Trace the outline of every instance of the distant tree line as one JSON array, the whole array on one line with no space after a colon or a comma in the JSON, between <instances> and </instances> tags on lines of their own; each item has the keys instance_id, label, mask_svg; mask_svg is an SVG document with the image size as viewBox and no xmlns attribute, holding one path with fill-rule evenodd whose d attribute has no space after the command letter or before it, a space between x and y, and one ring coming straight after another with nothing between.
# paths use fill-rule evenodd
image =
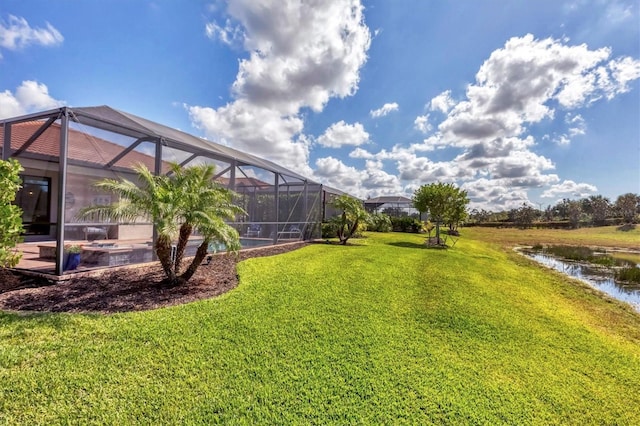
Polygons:
<instances>
[{"instance_id":1,"label":"distant tree line","mask_svg":"<svg viewBox=\"0 0 640 426\"><path fill-rule=\"evenodd\" d=\"M519 208L507 211L495 212L480 209L474 209L469 212L467 225L490 226L514 226L525 228L535 226L539 227L572 228L577 228L581 226L596 226L630 224L640 222L640 195L632 193L628 193L619 196L613 204L608 198L599 195L595 195L578 200L563 199L558 203L543 210L535 208L525 203Z\"/></svg>"}]
</instances>

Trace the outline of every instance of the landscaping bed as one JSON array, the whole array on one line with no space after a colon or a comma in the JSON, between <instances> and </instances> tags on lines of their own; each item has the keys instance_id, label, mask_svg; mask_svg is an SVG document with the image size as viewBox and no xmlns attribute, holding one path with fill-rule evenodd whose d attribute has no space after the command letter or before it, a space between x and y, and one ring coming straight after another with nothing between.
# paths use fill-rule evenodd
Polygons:
<instances>
[{"instance_id":1,"label":"landscaping bed","mask_svg":"<svg viewBox=\"0 0 640 426\"><path fill-rule=\"evenodd\" d=\"M263 247L241 251L236 255L222 253L214 256L208 265L201 265L192 279L185 284L175 287L167 287L164 283L165 276L159 263L149 266L112 270L105 270L100 276L82 276L52 285L46 278L26 276L8 271L0 271L0 310L17 311L61 312L93 312L110 313L146 310L181 304L212 297L222 294L236 287L238 283L236 268L237 262L250 258L275 255L300 248L307 243L302 242L289 244Z\"/></svg>"}]
</instances>

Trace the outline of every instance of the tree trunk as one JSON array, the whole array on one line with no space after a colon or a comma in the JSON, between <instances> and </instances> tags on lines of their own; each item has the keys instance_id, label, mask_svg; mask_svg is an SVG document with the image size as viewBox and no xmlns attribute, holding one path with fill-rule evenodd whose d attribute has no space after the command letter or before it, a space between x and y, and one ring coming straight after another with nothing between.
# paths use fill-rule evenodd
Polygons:
<instances>
[{"instance_id":1,"label":"tree trunk","mask_svg":"<svg viewBox=\"0 0 640 426\"><path fill-rule=\"evenodd\" d=\"M155 246L156 253L161 264L163 270L168 279L169 285L177 285L177 280L176 275L172 267L171 258L171 243L170 239L166 236L158 236Z\"/></svg>"},{"instance_id":2,"label":"tree trunk","mask_svg":"<svg viewBox=\"0 0 640 426\"><path fill-rule=\"evenodd\" d=\"M174 267L175 275L179 275L181 271L182 262L187 245L190 236L192 235L193 226L187 223L183 223L180 228L178 241L176 249L176 257Z\"/></svg>"},{"instance_id":3,"label":"tree trunk","mask_svg":"<svg viewBox=\"0 0 640 426\"><path fill-rule=\"evenodd\" d=\"M346 214L344 211L341 218L341 222L337 232L337 235L341 244L345 244L346 243L345 234L346 218Z\"/></svg>"},{"instance_id":4,"label":"tree trunk","mask_svg":"<svg viewBox=\"0 0 640 426\"><path fill-rule=\"evenodd\" d=\"M187 282L195 273L197 269L201 264L204 260L207 255L208 250L209 240L205 239L202 244L198 248L196 254L191 263L184 273L180 277L180 282L183 283Z\"/></svg>"},{"instance_id":5,"label":"tree trunk","mask_svg":"<svg viewBox=\"0 0 640 426\"><path fill-rule=\"evenodd\" d=\"M352 228L348 228L346 237L340 242L344 245L346 245L347 240L354 235L357 230L358 225L359 221L357 219L352 226L350 227Z\"/></svg>"},{"instance_id":6,"label":"tree trunk","mask_svg":"<svg viewBox=\"0 0 640 426\"><path fill-rule=\"evenodd\" d=\"M440 235L440 221L438 220L436 220L436 242L439 246L441 244Z\"/></svg>"}]
</instances>

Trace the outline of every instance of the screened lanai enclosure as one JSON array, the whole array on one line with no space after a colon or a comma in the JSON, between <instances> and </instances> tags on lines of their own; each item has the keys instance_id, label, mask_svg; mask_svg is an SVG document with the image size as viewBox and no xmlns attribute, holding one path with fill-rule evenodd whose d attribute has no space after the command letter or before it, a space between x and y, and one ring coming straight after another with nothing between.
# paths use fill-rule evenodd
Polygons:
<instances>
[{"instance_id":1,"label":"screened lanai enclosure","mask_svg":"<svg viewBox=\"0 0 640 426\"><path fill-rule=\"evenodd\" d=\"M79 216L80 209L92 205L113 203L113 195L96 189L94 183L105 178L136 180L135 165L142 164L157 174L167 173L172 162L185 167L204 163L216 165L216 181L237 193L236 202L247 212L230 222L240 234L243 248L319 238L321 222L330 199L340 194L272 162L106 106L76 108L66 107L0 121L0 147L3 159L16 158L22 166L22 187L16 198L16 203L23 210L24 244L19 245L24 255L17 268L57 275L66 274L71 266L68 249L72 244L81 255L76 271L153 261L154 226L143 218L130 222L92 221ZM196 232L190 245L193 254L199 242ZM221 245L211 244L210 251L225 250Z\"/></svg>"}]
</instances>

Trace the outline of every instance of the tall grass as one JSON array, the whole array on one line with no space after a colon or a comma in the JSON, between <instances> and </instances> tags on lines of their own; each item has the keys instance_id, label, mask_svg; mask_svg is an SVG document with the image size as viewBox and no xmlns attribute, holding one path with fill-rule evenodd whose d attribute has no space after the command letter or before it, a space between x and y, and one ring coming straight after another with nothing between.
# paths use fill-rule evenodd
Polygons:
<instances>
[{"instance_id":1,"label":"tall grass","mask_svg":"<svg viewBox=\"0 0 640 426\"><path fill-rule=\"evenodd\" d=\"M0 424L128 424L132 423L317 424L640 424L640 353L640 316L620 303L607 301L589 289L536 266L533 262L493 245L463 236L452 250L426 250L421 236L410 234L373 234L348 246L317 244L280 256L253 259L239 264L240 287L219 298L155 311L108 316L64 314L20 315L0 312Z\"/></svg>"},{"instance_id":2,"label":"tall grass","mask_svg":"<svg viewBox=\"0 0 640 426\"><path fill-rule=\"evenodd\" d=\"M640 249L640 227L625 231L621 231L615 226L604 226L606 227L583 228L572 230L534 229L523 230L511 228L483 228L479 227L463 228L463 234L468 238L473 238L506 246L510 246L518 244L525 244L530 245L538 243L543 243L549 245L576 245Z\"/></svg>"},{"instance_id":3,"label":"tall grass","mask_svg":"<svg viewBox=\"0 0 640 426\"><path fill-rule=\"evenodd\" d=\"M633 283L640 284L640 267L636 266L631 267L626 267L616 271L616 279L620 281Z\"/></svg>"},{"instance_id":4,"label":"tall grass","mask_svg":"<svg viewBox=\"0 0 640 426\"><path fill-rule=\"evenodd\" d=\"M609 267L620 266L635 266L635 264L628 260L614 257L606 254L606 251L600 250L596 251L588 247L580 246L553 245L542 248L542 251L549 254L566 259L581 262L586 262Z\"/></svg>"}]
</instances>

